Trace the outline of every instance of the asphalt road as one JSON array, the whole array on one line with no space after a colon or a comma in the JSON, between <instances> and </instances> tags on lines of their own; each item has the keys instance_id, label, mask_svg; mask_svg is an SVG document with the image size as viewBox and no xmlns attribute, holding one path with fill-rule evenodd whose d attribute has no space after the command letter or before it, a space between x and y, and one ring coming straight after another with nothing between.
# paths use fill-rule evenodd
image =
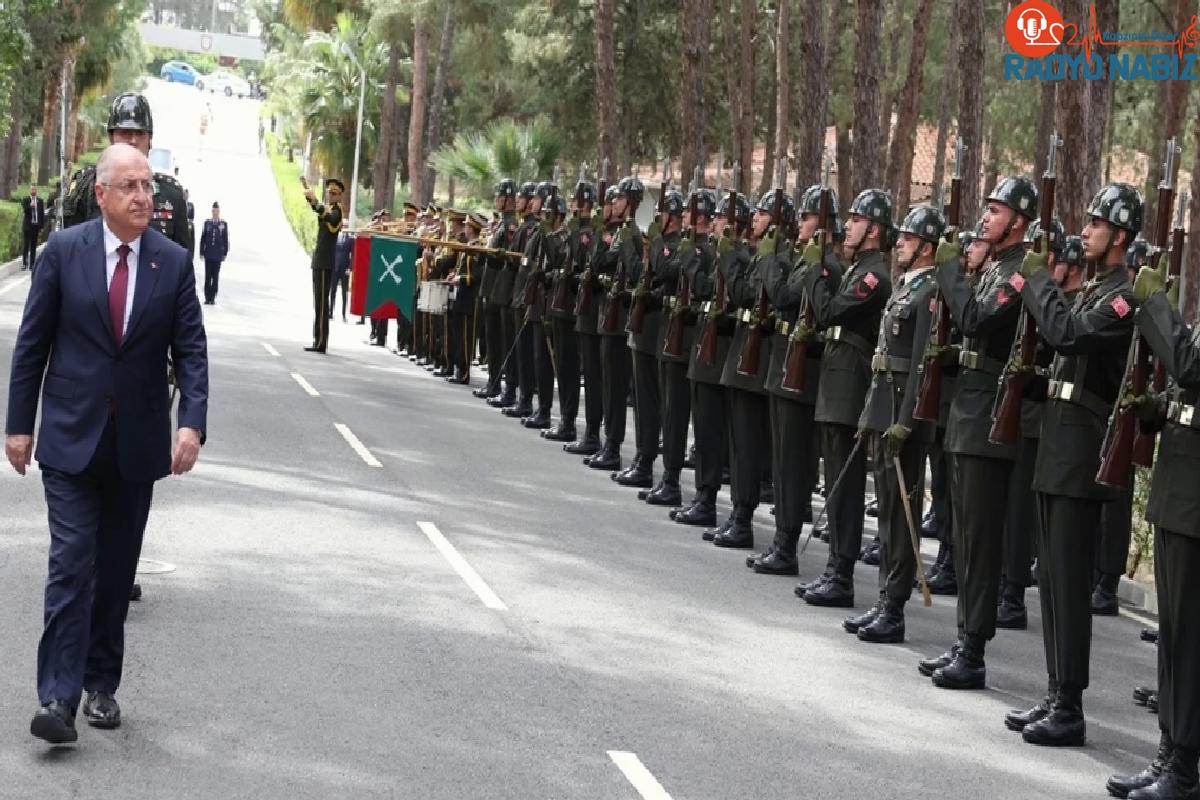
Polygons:
<instances>
[{"instance_id":1,"label":"asphalt road","mask_svg":"<svg viewBox=\"0 0 1200 800\"><path fill-rule=\"evenodd\" d=\"M78 746L53 750L28 735L47 546L45 510L38 478L0 469L0 632L0 797L556 799L733 800L737 798L1100 797L1109 772L1141 767L1157 743L1156 720L1127 699L1133 683L1154 681L1154 649L1136 640L1141 621L1127 616L1096 621L1087 748L1055 751L1027 746L1003 727L1002 713L1040 698L1045 679L1035 590L1028 632L1002 632L989 650L989 690L956 694L937 689L915 672L917 658L942 651L954 634L954 600L938 597L930 610L910 603L906 645L868 646L841 632L842 612L809 608L792 597L793 580L755 576L742 565L744 552L719 551L557 448L410 363L364 343L365 328L336 322L328 356L305 354L311 326L310 271L279 210L268 163L256 154L256 103L215 98L210 135L200 147L195 90L152 82L158 145L174 148L200 218L217 198L229 223L232 248L217 306L205 308L212 378L208 443L193 474L159 483L144 547L146 599L130 610L121 729L105 733L81 726ZM6 389L11 348L29 282L21 276L0 283L0 380ZM819 541L803 557L802 576L815 576L827 556ZM874 599L875 570L859 566L859 606ZM764 543L771 536L767 514L755 524Z\"/></svg>"}]
</instances>

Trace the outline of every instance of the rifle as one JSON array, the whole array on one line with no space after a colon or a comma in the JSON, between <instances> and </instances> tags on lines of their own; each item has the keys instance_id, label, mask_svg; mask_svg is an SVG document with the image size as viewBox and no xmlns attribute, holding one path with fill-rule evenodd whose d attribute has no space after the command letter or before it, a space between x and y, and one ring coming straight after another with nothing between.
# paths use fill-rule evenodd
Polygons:
<instances>
[{"instance_id":1,"label":"rifle","mask_svg":"<svg viewBox=\"0 0 1200 800\"><path fill-rule=\"evenodd\" d=\"M704 366L711 367L715 365L718 343L718 328L719 320L729 302L728 288L719 260L715 268L716 277L715 297L706 304L706 321L697 352L698 361ZM737 187L740 179L741 163L735 163L732 171L730 186L728 191L726 216L728 235L736 236L736 211L738 195Z\"/></svg>"},{"instance_id":2,"label":"rifle","mask_svg":"<svg viewBox=\"0 0 1200 800\"><path fill-rule=\"evenodd\" d=\"M1036 319L1028 309L1023 309L1013 346L1018 352L1021 369L1006 369L999 380L996 410L988 438L994 445L1013 445L1020 436L1021 406L1025 388L1035 360L1038 337ZM1044 234L1051 230L1056 182L1056 164L1057 150L1062 142L1056 132L1050 136L1046 170L1044 174L1040 200L1040 227ZM1033 242L1034 251L1041 253L1044 235Z\"/></svg>"},{"instance_id":3,"label":"rifle","mask_svg":"<svg viewBox=\"0 0 1200 800\"><path fill-rule=\"evenodd\" d=\"M770 311L770 300L766 287L765 276L760 286L759 293L753 314L744 320L750 327L743 345L736 368L737 374L745 376L753 376L758 374L761 360L761 354L765 331ZM785 190L783 186L786 180L786 163L780 159L772 212L772 230L775 235L782 236L781 219ZM771 257L776 253L770 253L764 256Z\"/></svg>"},{"instance_id":4,"label":"rifle","mask_svg":"<svg viewBox=\"0 0 1200 800\"><path fill-rule=\"evenodd\" d=\"M566 264L560 269L551 306L552 310L561 313L568 313L573 309L569 304L569 296L570 284L573 279L573 265L569 256ZM580 163L580 174L577 183L575 198L575 216L581 227L583 223L580 209L583 202L583 184L586 179L586 164Z\"/></svg>"},{"instance_id":5,"label":"rifle","mask_svg":"<svg viewBox=\"0 0 1200 800\"><path fill-rule=\"evenodd\" d=\"M594 274L589 261L589 266L585 269L579 285L574 311L576 316L583 316L590 310L595 281ZM608 172L608 158L602 162L598 185L597 202L601 210L603 209L605 196L607 192Z\"/></svg>"},{"instance_id":6,"label":"rifle","mask_svg":"<svg viewBox=\"0 0 1200 800\"><path fill-rule=\"evenodd\" d=\"M536 304L538 287L543 279L546 254L545 249L545 243L548 233L543 233L538 243L538 254L526 282L523 304L527 309ZM552 205L557 196L558 189L557 185L560 178L560 170L556 165L553 175L550 194L546 201L546 205Z\"/></svg>"},{"instance_id":7,"label":"rifle","mask_svg":"<svg viewBox=\"0 0 1200 800\"><path fill-rule=\"evenodd\" d=\"M618 259L617 270L612 287L608 294L602 324L602 330L606 333L612 334L617 332L617 324L619 319L620 309L624 296L627 292L627 283L626 264L620 256L620 244L618 240ZM636 204L630 203L626 207L623 228L632 225L636 209ZM638 170L635 165L635 177Z\"/></svg>"},{"instance_id":8,"label":"rifle","mask_svg":"<svg viewBox=\"0 0 1200 800\"><path fill-rule=\"evenodd\" d=\"M1128 485L1133 465L1150 466L1153 457L1154 439L1153 435L1142 437L1137 436L1133 405L1123 402L1126 396L1139 397L1145 395L1150 381L1152 353L1149 346L1141 335L1136 334L1131 341L1123 380L1106 430L1096 482L1102 485L1122 488ZM1155 256L1165 251L1171 236L1169 219L1174 197L1173 167L1180 150L1174 137L1168 141L1163 178L1158 187L1158 204L1153 246ZM1173 262L1179 257L1172 251L1167 270L1178 269ZM1165 372L1162 381L1165 387Z\"/></svg>"},{"instance_id":9,"label":"rifle","mask_svg":"<svg viewBox=\"0 0 1200 800\"><path fill-rule=\"evenodd\" d=\"M648 299L654 277L653 263L650 257L650 239L647 235L644 244L641 278L627 322L626 331L635 335L640 335L643 331ZM660 219L666 208L665 203L665 195L670 186L669 159L664 159L663 168L663 180L661 184L656 213Z\"/></svg>"},{"instance_id":10,"label":"rifle","mask_svg":"<svg viewBox=\"0 0 1200 800\"><path fill-rule=\"evenodd\" d=\"M663 354L669 357L678 358L683 356L683 344L686 322L686 316L689 312L692 301L690 281L684 268L686 264L680 263L679 283L664 343ZM700 167L696 167L691 187L689 201L689 224L694 236L695 223L697 212L697 194L700 182Z\"/></svg>"},{"instance_id":11,"label":"rifle","mask_svg":"<svg viewBox=\"0 0 1200 800\"><path fill-rule=\"evenodd\" d=\"M806 383L805 375L806 371L808 341L804 338L803 331L812 329L814 325L814 312L810 298L806 293L803 299L798 322L788 339L788 348L784 358L781 388L787 391L799 393L804 391ZM819 227L817 236L821 251L822 264L806 266L813 269L821 269L827 249L831 227L832 196L831 183L832 157L827 150L823 169L818 210Z\"/></svg>"},{"instance_id":12,"label":"rifle","mask_svg":"<svg viewBox=\"0 0 1200 800\"><path fill-rule=\"evenodd\" d=\"M913 413L914 419L936 422L940 415L942 389L944 374L942 356L949 344L952 321L949 308L940 289L935 294L929 343L921 366L922 382L915 403ZM955 159L951 184L950 201L946 209L948 224L947 236L956 235L961 221L961 187L962 183L961 166L965 149L964 144L960 138L955 144Z\"/></svg>"}]
</instances>

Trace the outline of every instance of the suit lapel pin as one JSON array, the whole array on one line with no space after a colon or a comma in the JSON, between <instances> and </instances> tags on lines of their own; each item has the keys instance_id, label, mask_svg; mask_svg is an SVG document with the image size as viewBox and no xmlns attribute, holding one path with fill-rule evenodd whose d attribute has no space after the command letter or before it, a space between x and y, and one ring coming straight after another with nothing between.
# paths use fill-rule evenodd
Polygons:
<instances>
[{"instance_id":1,"label":"suit lapel pin","mask_svg":"<svg viewBox=\"0 0 1200 800\"><path fill-rule=\"evenodd\" d=\"M157 270L159 267L156 261L151 261L150 264L152 270Z\"/></svg>"}]
</instances>

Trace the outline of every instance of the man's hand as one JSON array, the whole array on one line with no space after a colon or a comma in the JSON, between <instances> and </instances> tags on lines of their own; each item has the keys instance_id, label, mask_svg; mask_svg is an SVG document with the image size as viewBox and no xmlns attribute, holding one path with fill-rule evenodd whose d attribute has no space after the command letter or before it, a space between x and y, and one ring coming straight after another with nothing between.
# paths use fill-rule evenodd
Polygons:
<instances>
[{"instance_id":1,"label":"man's hand","mask_svg":"<svg viewBox=\"0 0 1200 800\"><path fill-rule=\"evenodd\" d=\"M905 441L911 433L911 430L902 424L897 423L890 426L883 434L883 440L886 454L890 459L900 455Z\"/></svg>"},{"instance_id":2,"label":"man's hand","mask_svg":"<svg viewBox=\"0 0 1200 800\"><path fill-rule=\"evenodd\" d=\"M774 228L770 228L758 242L758 248L757 252L762 255L774 255L776 251L776 241Z\"/></svg>"},{"instance_id":3,"label":"man's hand","mask_svg":"<svg viewBox=\"0 0 1200 800\"><path fill-rule=\"evenodd\" d=\"M736 245L737 239L733 234L724 233L717 242L717 249L719 254L723 255L732 251Z\"/></svg>"},{"instance_id":4,"label":"man's hand","mask_svg":"<svg viewBox=\"0 0 1200 800\"><path fill-rule=\"evenodd\" d=\"M200 450L200 432L194 428L180 427L177 432L171 468L172 474L181 475L191 471L197 461Z\"/></svg>"},{"instance_id":5,"label":"man's hand","mask_svg":"<svg viewBox=\"0 0 1200 800\"><path fill-rule=\"evenodd\" d=\"M29 435L11 434L6 436L5 450L9 462L17 473L22 476L26 474L26 469L31 462L33 450L33 437Z\"/></svg>"},{"instance_id":6,"label":"man's hand","mask_svg":"<svg viewBox=\"0 0 1200 800\"><path fill-rule=\"evenodd\" d=\"M306 199L310 204L316 204L316 199L315 195L311 189L306 189L304 195Z\"/></svg>"},{"instance_id":7,"label":"man's hand","mask_svg":"<svg viewBox=\"0 0 1200 800\"><path fill-rule=\"evenodd\" d=\"M1137 274L1134 285L1134 298L1137 305L1142 305L1156 292L1163 291L1166 285L1168 265L1167 254L1163 253L1159 258L1158 267L1153 267L1148 265L1140 268Z\"/></svg>"},{"instance_id":8,"label":"man's hand","mask_svg":"<svg viewBox=\"0 0 1200 800\"><path fill-rule=\"evenodd\" d=\"M939 266L953 260L961 258L961 249L959 245L957 237L946 239L939 243L935 255L935 263Z\"/></svg>"},{"instance_id":9,"label":"man's hand","mask_svg":"<svg viewBox=\"0 0 1200 800\"><path fill-rule=\"evenodd\" d=\"M1029 278L1048 267L1049 241L1049 235L1045 234L1042 238L1040 252L1032 250L1028 251L1025 255L1020 268L1020 272L1023 277Z\"/></svg>"},{"instance_id":10,"label":"man's hand","mask_svg":"<svg viewBox=\"0 0 1200 800\"><path fill-rule=\"evenodd\" d=\"M1122 401L1122 405L1131 406L1134 410L1135 415L1143 424L1152 425L1159 421L1165 410L1165 406L1160 395L1151 391L1141 395L1127 394Z\"/></svg>"},{"instance_id":11,"label":"man's hand","mask_svg":"<svg viewBox=\"0 0 1200 800\"><path fill-rule=\"evenodd\" d=\"M807 245L802 252L801 263L809 266L818 265L822 263L823 248L818 241L814 240Z\"/></svg>"}]
</instances>

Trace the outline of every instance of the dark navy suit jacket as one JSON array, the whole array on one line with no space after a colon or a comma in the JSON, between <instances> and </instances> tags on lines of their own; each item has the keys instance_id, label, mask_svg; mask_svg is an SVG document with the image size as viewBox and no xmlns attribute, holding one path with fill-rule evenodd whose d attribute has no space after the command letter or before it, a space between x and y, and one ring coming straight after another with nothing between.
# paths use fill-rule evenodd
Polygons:
<instances>
[{"instance_id":1,"label":"dark navy suit jacket","mask_svg":"<svg viewBox=\"0 0 1200 800\"><path fill-rule=\"evenodd\" d=\"M132 308L121 347L115 344L110 320L102 222L99 218L52 234L35 271L12 359L6 429L8 434L33 434L40 388L43 413L35 456L40 465L71 474L81 474L93 456L110 414L114 414L118 463L122 478L133 481L154 481L169 474L172 455L171 400L167 377L167 358L172 356L180 397L177 425L206 432L208 377L206 336L188 252L151 227L142 235Z\"/></svg>"}]
</instances>

